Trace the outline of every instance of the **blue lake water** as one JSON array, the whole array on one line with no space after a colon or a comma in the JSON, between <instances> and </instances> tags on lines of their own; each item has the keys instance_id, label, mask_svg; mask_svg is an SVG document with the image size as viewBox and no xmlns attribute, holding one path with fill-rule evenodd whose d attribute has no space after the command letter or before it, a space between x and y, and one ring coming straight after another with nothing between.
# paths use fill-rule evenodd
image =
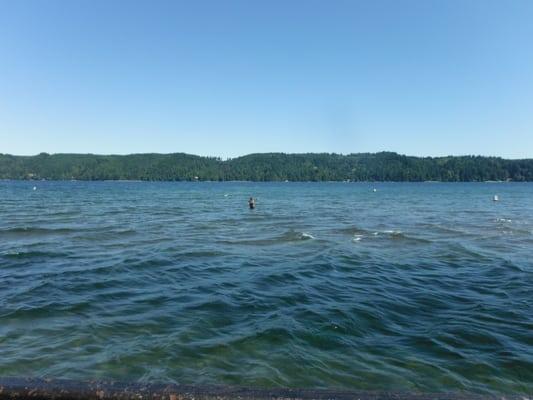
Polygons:
<instances>
[{"instance_id":1,"label":"blue lake water","mask_svg":"<svg viewBox=\"0 0 533 400\"><path fill-rule=\"evenodd\" d=\"M207 183L79 182L18 182L0 181L0 375L158 382L382 390L469 391L485 393L533 393L533 183ZM257 209L249 211L246 201L251 194L257 198Z\"/></svg>"}]
</instances>

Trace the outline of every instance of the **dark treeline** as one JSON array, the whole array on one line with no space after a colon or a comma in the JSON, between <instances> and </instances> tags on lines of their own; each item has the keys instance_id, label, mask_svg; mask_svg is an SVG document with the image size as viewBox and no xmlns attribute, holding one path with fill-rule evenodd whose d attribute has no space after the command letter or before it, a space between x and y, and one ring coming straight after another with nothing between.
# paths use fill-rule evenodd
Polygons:
<instances>
[{"instance_id":1,"label":"dark treeline","mask_svg":"<svg viewBox=\"0 0 533 400\"><path fill-rule=\"evenodd\" d=\"M320 153L296 154L273 153L253 154L223 161L219 158L196 156L182 153L166 154L99 155L85 154L50 154L44 153L34 156L17 156L0 154L0 179L97 180L146 180L157 181L200 180L221 181L238 180L261 181L410 181L533 181L533 159L510 160L494 157L467 156L431 157L412 157L389 152L365 153L344 155Z\"/></svg>"}]
</instances>

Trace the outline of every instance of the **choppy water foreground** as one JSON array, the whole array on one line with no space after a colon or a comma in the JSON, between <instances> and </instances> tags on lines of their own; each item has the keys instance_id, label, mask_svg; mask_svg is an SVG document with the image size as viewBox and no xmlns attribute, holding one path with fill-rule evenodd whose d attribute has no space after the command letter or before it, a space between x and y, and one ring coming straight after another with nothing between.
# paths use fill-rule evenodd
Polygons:
<instances>
[{"instance_id":1,"label":"choppy water foreground","mask_svg":"<svg viewBox=\"0 0 533 400\"><path fill-rule=\"evenodd\" d=\"M462 390L497 393L533 393L533 184L414 184L268 183L0 182L0 376L58 377L74 379L106 378L155 382L367 389L443 391ZM247 197L257 196L257 210L247 209ZM496 193L501 201L491 201Z\"/></svg>"}]
</instances>

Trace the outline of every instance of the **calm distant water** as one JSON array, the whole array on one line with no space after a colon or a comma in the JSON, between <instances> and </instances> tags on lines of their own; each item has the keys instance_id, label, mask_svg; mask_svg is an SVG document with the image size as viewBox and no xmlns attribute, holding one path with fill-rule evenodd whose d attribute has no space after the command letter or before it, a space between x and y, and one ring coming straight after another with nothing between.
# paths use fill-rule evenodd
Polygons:
<instances>
[{"instance_id":1,"label":"calm distant water","mask_svg":"<svg viewBox=\"0 0 533 400\"><path fill-rule=\"evenodd\" d=\"M0 376L31 376L79 379L108 378L131 381L385 390L462 391L527 394L533 392L533 184L355 183L259 183L23 182L0 182ZM257 210L247 209L248 196L257 196ZM491 201L496 193L501 201Z\"/></svg>"}]
</instances>

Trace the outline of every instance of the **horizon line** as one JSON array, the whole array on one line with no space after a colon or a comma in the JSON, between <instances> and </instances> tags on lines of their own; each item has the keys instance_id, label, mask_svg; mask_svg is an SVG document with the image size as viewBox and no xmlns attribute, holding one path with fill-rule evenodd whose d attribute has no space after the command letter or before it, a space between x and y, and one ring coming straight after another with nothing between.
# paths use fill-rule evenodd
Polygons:
<instances>
[{"instance_id":1,"label":"horizon line","mask_svg":"<svg viewBox=\"0 0 533 400\"><path fill-rule=\"evenodd\" d=\"M54 156L57 155L80 155L103 156L116 156L123 157L135 155L174 155L178 154L206 158L217 158L225 161L255 155L266 155L270 154L275 155L335 155L343 156L358 155L368 154L373 155L389 153L401 156L416 158L430 158L434 159L452 157L473 157L496 158L506 160L532 160L533 156L529 157L525 157L513 158L496 155L470 154L465 154L429 155L411 155L394 151L382 150L381 151L369 152L370 151L362 152L338 153L339 152L284 152L280 151L274 152L254 152L230 157L226 157L214 155L203 155L178 151L165 153L161 152L143 152L121 153L95 153L89 152L85 153L81 152L57 152L51 153L43 151L36 154L24 154L0 153L3 156L26 157L36 157L42 155Z\"/></svg>"}]
</instances>

